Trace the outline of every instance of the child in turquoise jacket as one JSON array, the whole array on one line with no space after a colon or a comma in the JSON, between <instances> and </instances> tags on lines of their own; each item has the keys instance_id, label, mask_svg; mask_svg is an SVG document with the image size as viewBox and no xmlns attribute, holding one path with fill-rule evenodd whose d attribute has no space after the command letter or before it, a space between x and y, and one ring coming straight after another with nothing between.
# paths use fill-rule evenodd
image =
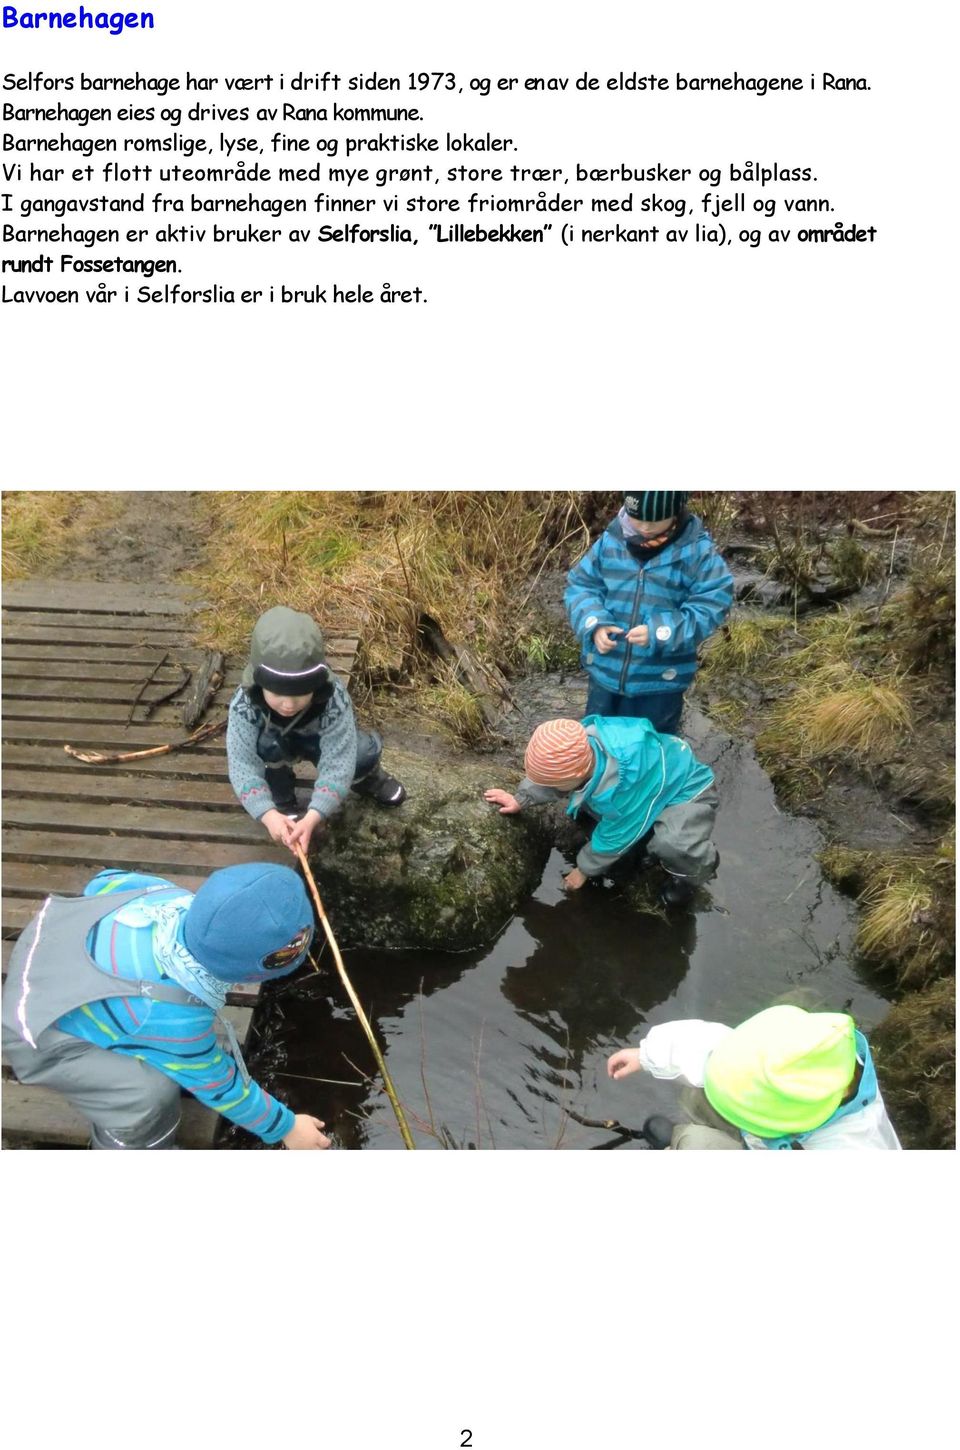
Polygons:
<instances>
[{"instance_id":1,"label":"child in turquoise jacket","mask_svg":"<svg viewBox=\"0 0 960 1450\"><path fill-rule=\"evenodd\" d=\"M600 876L652 831L648 852L665 871L660 896L667 905L679 905L691 900L697 886L714 876L719 856L710 838L718 804L711 769L696 759L688 744L673 735L657 732L647 719L588 717L582 722L562 718L544 723L532 735L525 753L526 776L514 795L499 789L486 790L484 799L499 806L502 814L518 813L525 805L569 796L568 815L583 814L597 822L589 842L579 851L575 869L564 878L567 891L578 890L588 879Z\"/></svg>"}]
</instances>

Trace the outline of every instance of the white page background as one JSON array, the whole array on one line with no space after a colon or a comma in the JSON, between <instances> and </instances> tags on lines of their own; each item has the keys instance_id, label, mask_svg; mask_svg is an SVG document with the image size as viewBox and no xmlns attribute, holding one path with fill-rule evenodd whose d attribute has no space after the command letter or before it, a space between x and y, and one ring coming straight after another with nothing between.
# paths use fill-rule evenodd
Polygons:
<instances>
[{"instance_id":1,"label":"white page background","mask_svg":"<svg viewBox=\"0 0 960 1450\"><path fill-rule=\"evenodd\" d=\"M151 36L3 35L3 72L26 69L232 74L288 69L393 72L450 67L466 74L666 73L867 74L875 89L866 95L600 97L573 112L562 98L495 97L456 113L467 128L522 135L525 161L700 165L755 158L813 167L848 219L879 227L874 248L549 252L437 247L429 257L429 307L357 310L3 308L4 485L11 487L608 486L639 478L693 486L952 487L954 191L949 165L953 8L926 4L423 5L169 4ZM951 1412L944 1315L955 1316L955 1154L911 1154L857 1158L711 1160L627 1154L395 1155L191 1155L109 1164L79 1155L3 1154L10 1427L39 1444L94 1437L104 1446L225 1438L235 1445L339 1445L454 1450L469 1426L475 1450L632 1444L841 1445L866 1435L878 1447L938 1437ZM254 286L262 276L415 283L424 251L322 248L298 275L254 250L206 254L208 280ZM636 123L630 145L617 137L629 105Z\"/></svg>"}]
</instances>

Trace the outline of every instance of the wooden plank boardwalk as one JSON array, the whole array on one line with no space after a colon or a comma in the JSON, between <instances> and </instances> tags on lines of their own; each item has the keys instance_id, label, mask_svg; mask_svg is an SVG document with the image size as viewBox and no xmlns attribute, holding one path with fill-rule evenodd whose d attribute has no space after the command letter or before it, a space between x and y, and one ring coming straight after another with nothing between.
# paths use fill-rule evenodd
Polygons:
<instances>
[{"instance_id":1,"label":"wooden plank boardwalk","mask_svg":"<svg viewBox=\"0 0 960 1450\"><path fill-rule=\"evenodd\" d=\"M242 810L228 782L224 733L185 750L125 763L86 764L65 753L64 743L107 753L139 750L185 738L178 699L146 709L201 664L205 652L193 643L194 617L200 603L175 587L30 580L3 586L2 938L4 976L13 943L48 893L77 894L102 867L117 866L157 873L195 891L211 871L235 863L260 860L291 864L289 852L272 844L263 829ZM80 1147L87 1139L86 1123L56 1094L14 1083L4 1071L3 1132L5 1141ZM180 1142L185 1147L211 1147L218 1118L191 1099L185 1106ZM240 678L245 660L227 658L223 683L206 712L205 722L223 717ZM229 994L229 1011L242 1042L250 1023L258 989L250 985ZM350 679L358 641L350 637L328 640L328 663L346 684Z\"/></svg>"}]
</instances>

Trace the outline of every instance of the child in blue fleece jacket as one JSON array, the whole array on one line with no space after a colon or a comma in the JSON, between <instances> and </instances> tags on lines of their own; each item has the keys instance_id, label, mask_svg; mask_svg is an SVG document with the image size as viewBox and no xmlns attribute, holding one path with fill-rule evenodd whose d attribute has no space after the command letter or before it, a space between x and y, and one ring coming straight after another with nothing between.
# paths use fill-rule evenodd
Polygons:
<instances>
[{"instance_id":1,"label":"child in blue fleece jacket","mask_svg":"<svg viewBox=\"0 0 960 1450\"><path fill-rule=\"evenodd\" d=\"M570 624L581 645L581 658L590 680L584 715L645 717L658 731L677 734L685 693L697 670L697 648L723 624L733 602L733 579L700 519L688 513L686 491L627 491L622 510L588 552L570 572L564 598Z\"/></svg>"},{"instance_id":2,"label":"child in blue fleece jacket","mask_svg":"<svg viewBox=\"0 0 960 1450\"><path fill-rule=\"evenodd\" d=\"M312 910L302 882L293 869L256 862L215 871L194 896L161 877L117 870L102 870L76 899L49 897L16 944L3 997L3 1047L19 1080L60 1090L90 1120L93 1148L173 1148L180 1115L180 1088L186 1088L204 1104L268 1143L294 1148L329 1148L320 1120L294 1113L250 1079L233 1032L219 1015L233 982L284 978L305 960L314 931ZM219 1018L233 1051L220 1047L215 1030Z\"/></svg>"}]
</instances>

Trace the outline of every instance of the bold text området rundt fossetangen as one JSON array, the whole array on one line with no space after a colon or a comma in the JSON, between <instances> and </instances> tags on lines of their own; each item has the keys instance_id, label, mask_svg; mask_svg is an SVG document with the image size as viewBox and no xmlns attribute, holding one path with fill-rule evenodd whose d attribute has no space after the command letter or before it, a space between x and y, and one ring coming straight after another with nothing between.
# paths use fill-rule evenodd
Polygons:
<instances>
[{"instance_id":1,"label":"bold text omr\u00e5det rundt fossetangen","mask_svg":"<svg viewBox=\"0 0 960 1450\"><path fill-rule=\"evenodd\" d=\"M77 11L20 11L15 6L3 5L3 28L44 29L94 29L106 31L114 37L129 29L154 29L154 14L149 12L96 12L87 10L83 5Z\"/></svg>"}]
</instances>

